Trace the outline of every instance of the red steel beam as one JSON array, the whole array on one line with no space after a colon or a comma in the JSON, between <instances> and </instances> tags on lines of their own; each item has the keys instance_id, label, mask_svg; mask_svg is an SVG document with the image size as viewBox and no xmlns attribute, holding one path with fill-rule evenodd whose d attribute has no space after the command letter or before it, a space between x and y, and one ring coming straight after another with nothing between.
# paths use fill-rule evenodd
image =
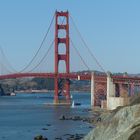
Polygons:
<instances>
[{"instance_id":1,"label":"red steel beam","mask_svg":"<svg viewBox=\"0 0 140 140\"><path fill-rule=\"evenodd\" d=\"M56 76L56 74L54 73L13 73L15 74L0 75L0 80L7 79L19 78L28 77L33 77L48 78L55 78ZM91 74L84 74L72 73L66 74L68 73L59 73L57 76L58 78L67 79L67 78L70 79L78 80L78 77L80 77L80 80L91 80ZM116 76L110 76L113 78L113 82L116 83L124 83L128 82L132 83L132 82L136 83L140 83L140 77L132 77ZM101 82L107 82L107 76L105 75L95 75L95 81L98 82L98 81Z\"/></svg>"}]
</instances>

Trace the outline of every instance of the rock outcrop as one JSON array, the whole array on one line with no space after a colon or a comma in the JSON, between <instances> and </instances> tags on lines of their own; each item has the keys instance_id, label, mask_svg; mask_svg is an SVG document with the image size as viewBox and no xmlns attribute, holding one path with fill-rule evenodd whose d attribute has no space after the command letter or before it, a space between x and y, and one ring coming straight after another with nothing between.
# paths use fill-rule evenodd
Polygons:
<instances>
[{"instance_id":1,"label":"rock outcrop","mask_svg":"<svg viewBox=\"0 0 140 140\"><path fill-rule=\"evenodd\" d=\"M97 127L90 132L84 139L85 140L140 140L140 103L139 105L137 100L137 104L131 104L130 106L122 107L121 107L117 109L112 112L104 114L101 115L101 122L97 124Z\"/></svg>"},{"instance_id":2,"label":"rock outcrop","mask_svg":"<svg viewBox=\"0 0 140 140\"><path fill-rule=\"evenodd\" d=\"M0 83L0 96L6 95L5 94L4 89L2 87Z\"/></svg>"}]
</instances>

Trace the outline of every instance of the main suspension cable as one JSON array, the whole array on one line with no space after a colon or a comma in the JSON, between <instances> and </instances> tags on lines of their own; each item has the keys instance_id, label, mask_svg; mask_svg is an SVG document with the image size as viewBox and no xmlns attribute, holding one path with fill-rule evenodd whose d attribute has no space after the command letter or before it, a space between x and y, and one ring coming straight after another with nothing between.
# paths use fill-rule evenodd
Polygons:
<instances>
[{"instance_id":1,"label":"main suspension cable","mask_svg":"<svg viewBox=\"0 0 140 140\"><path fill-rule=\"evenodd\" d=\"M100 67L102 71L106 73L105 69L104 69L97 59L88 46L83 37L78 29L78 28L75 23L71 15L70 16L71 20L73 25L74 25L74 27L76 30L81 40L86 48L93 59L94 61L95 59L95 61L99 67Z\"/></svg>"},{"instance_id":2,"label":"main suspension cable","mask_svg":"<svg viewBox=\"0 0 140 140\"><path fill-rule=\"evenodd\" d=\"M7 63L5 63L9 65L10 66L8 67L7 66L3 64L2 63L3 67L4 65L7 70L8 72L12 73L13 70L13 72L17 72L11 64L7 58L5 54L1 45L0 46L0 50L3 57ZM10 69L11 68L12 71L10 71L9 67ZM6 67L7 67L7 68L6 68Z\"/></svg>"},{"instance_id":3,"label":"main suspension cable","mask_svg":"<svg viewBox=\"0 0 140 140\"><path fill-rule=\"evenodd\" d=\"M50 45L50 46L45 54L38 64L32 69L29 71L27 72L31 72L37 68L44 60L47 56L51 49L51 48L53 45L55 41L54 39L51 44ZM61 20L61 26L64 22L65 18L64 16L63 19L59 19ZM54 16L55 16L55 15L54 14ZM54 19L54 18L53 17L53 19Z\"/></svg>"},{"instance_id":4,"label":"main suspension cable","mask_svg":"<svg viewBox=\"0 0 140 140\"><path fill-rule=\"evenodd\" d=\"M47 37L51 27L54 20L55 15L54 14L48 29L41 43L39 48L36 53L32 59L25 68L22 69L19 73L20 73L26 70L32 63L38 54L42 47Z\"/></svg>"},{"instance_id":5,"label":"main suspension cable","mask_svg":"<svg viewBox=\"0 0 140 140\"><path fill-rule=\"evenodd\" d=\"M47 56L51 49L54 44L54 40L53 40L50 45L48 49L43 57L37 65L29 71L27 72L31 72L35 70L44 60Z\"/></svg>"}]
</instances>

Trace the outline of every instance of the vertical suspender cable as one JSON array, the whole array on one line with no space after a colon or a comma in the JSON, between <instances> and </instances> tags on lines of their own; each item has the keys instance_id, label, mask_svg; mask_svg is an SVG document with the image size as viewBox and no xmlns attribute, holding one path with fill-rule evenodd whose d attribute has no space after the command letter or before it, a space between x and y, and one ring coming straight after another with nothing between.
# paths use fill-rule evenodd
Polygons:
<instances>
[{"instance_id":1,"label":"vertical suspender cable","mask_svg":"<svg viewBox=\"0 0 140 140\"><path fill-rule=\"evenodd\" d=\"M43 57L40 61L34 68L27 72L31 72L39 66L47 56L51 49L54 43L54 40L53 40L49 47L47 51Z\"/></svg>"},{"instance_id":2,"label":"vertical suspender cable","mask_svg":"<svg viewBox=\"0 0 140 140\"><path fill-rule=\"evenodd\" d=\"M7 63L6 62L3 64L2 65L5 66L6 69L9 73L12 73L12 72L17 72L13 67L11 64L8 60L2 48L0 45L0 50L3 58L4 58L5 61L7 61ZM9 65L9 66L6 66L5 64ZM10 70L10 68L12 69ZM11 71L12 70L12 71Z\"/></svg>"},{"instance_id":3,"label":"vertical suspender cable","mask_svg":"<svg viewBox=\"0 0 140 140\"><path fill-rule=\"evenodd\" d=\"M52 19L48 29L41 43L39 48L36 53L32 59L25 68L22 69L19 73L23 72L24 71L29 67L36 57L41 49L43 45L43 44L45 41L47 37L51 27L54 20L55 14Z\"/></svg>"},{"instance_id":4,"label":"vertical suspender cable","mask_svg":"<svg viewBox=\"0 0 140 140\"><path fill-rule=\"evenodd\" d=\"M75 46L72 40L70 38L71 43L74 48L76 52L79 56L81 60L88 70L90 70L90 69L84 60Z\"/></svg>"},{"instance_id":5,"label":"vertical suspender cable","mask_svg":"<svg viewBox=\"0 0 140 140\"><path fill-rule=\"evenodd\" d=\"M106 73L106 71L104 69L95 56L91 51L88 46L81 34L76 25L71 15L70 16L70 17L75 28L81 40L88 51L97 64L101 69L102 71Z\"/></svg>"}]
</instances>

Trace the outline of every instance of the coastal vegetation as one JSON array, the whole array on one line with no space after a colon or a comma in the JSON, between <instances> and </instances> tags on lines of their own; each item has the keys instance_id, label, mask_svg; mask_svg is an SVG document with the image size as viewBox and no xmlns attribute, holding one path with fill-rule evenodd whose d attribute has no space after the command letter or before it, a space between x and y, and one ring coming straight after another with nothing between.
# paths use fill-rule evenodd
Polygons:
<instances>
[{"instance_id":1,"label":"coastal vegetation","mask_svg":"<svg viewBox=\"0 0 140 140\"><path fill-rule=\"evenodd\" d=\"M5 94L8 94L14 91L20 92L21 91L27 91L38 90L42 91L40 90L53 91L54 89L54 79L48 78L23 78L21 79L8 79L2 80L0 81L0 85L2 89L3 91L4 89ZM90 81L83 81L71 80L70 83L70 87L72 91L90 91ZM62 83L63 85L63 82Z\"/></svg>"}]
</instances>

